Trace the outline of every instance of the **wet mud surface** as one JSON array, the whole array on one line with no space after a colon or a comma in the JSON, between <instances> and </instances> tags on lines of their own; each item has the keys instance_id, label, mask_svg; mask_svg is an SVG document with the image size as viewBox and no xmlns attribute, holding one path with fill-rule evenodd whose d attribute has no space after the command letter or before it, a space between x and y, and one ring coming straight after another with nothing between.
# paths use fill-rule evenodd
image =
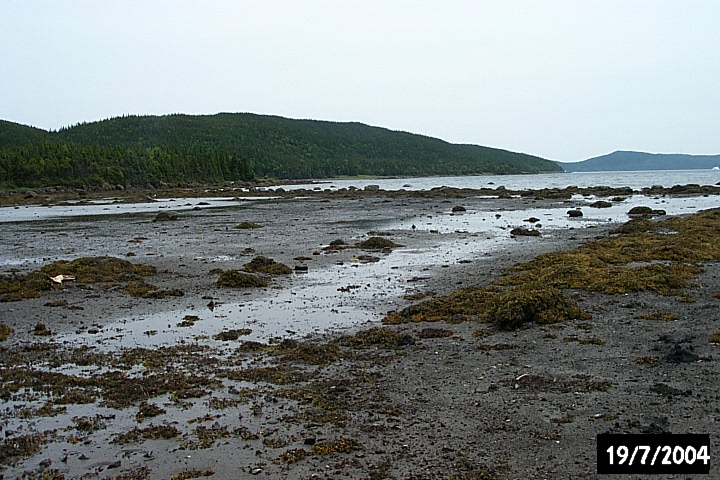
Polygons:
<instances>
[{"instance_id":1,"label":"wet mud surface","mask_svg":"<svg viewBox=\"0 0 720 480\"><path fill-rule=\"evenodd\" d=\"M18 281L54 262L111 257L149 267L98 281L60 264L50 273L75 277L58 283L48 279L24 298L0 303L1 417L0 474L5 478L271 478L446 479L595 478L595 436L599 433L720 433L717 352L720 333L720 288L716 218L703 220L706 227L669 225L659 229L626 227L626 233L609 233L627 220L630 208L643 204L675 216L717 206L717 196L632 196L603 208L588 207L599 198L578 196L562 199L366 195L326 196L212 203L199 199L183 200L184 209L171 209L176 219L157 220L158 207L116 214L78 215L2 223L0 265L4 281ZM541 298L540 315L520 313L506 329L498 305L476 301L474 295L523 304ZM217 280L230 270L263 277L268 286L232 288ZM560 270L552 256L529 262L543 253L580 249L559 261L578 270ZM625 275L622 267L663 271L651 277ZM596 280L597 289L568 283L582 274ZM618 276L633 280L622 284L628 291L602 290ZM599 267L592 258L599 250L619 258ZM644 235L623 243L591 245L627 234ZM560 304L572 315L554 318L547 302ZM662 237L681 232L693 241L661 243ZM516 227L538 229L540 237L509 234ZM290 272L253 259L263 256L288 267ZM543 287L519 290L532 275ZM579 207L585 215L571 219L567 212ZM526 296L509 297L514 288Z\"/></svg>"}]
</instances>

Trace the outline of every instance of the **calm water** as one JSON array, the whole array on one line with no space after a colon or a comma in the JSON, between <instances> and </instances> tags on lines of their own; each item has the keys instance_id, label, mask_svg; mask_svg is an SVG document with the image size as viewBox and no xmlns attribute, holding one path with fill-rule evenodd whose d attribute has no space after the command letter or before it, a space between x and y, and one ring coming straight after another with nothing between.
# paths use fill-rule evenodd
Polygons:
<instances>
[{"instance_id":1,"label":"calm water","mask_svg":"<svg viewBox=\"0 0 720 480\"><path fill-rule=\"evenodd\" d=\"M558 173L533 175L500 175L478 176L434 177L379 179L339 179L316 184L294 185L282 186L287 190L300 189L327 188L334 189L352 187L363 188L368 185L378 185L385 190L428 190L436 187L445 186L461 188L495 188L501 185L513 190L549 188L564 188L569 186L588 187L596 186L627 187L635 189L657 185L668 187L687 184L716 185L720 180L720 170L678 170L674 171L603 172Z\"/></svg>"}]
</instances>

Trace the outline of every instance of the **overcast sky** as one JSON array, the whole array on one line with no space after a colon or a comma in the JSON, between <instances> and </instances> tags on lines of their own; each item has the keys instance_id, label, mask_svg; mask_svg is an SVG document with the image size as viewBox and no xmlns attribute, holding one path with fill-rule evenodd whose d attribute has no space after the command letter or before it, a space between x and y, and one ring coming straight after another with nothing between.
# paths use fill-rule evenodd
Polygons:
<instances>
[{"instance_id":1,"label":"overcast sky","mask_svg":"<svg viewBox=\"0 0 720 480\"><path fill-rule=\"evenodd\" d=\"M619 150L720 154L720 1L562 0L493 1L349 0L167 1L151 0L0 0L0 118L49 129L126 114L250 112L300 118L358 122L437 137L455 143L472 143L534 154L554 160L575 161Z\"/></svg>"}]
</instances>

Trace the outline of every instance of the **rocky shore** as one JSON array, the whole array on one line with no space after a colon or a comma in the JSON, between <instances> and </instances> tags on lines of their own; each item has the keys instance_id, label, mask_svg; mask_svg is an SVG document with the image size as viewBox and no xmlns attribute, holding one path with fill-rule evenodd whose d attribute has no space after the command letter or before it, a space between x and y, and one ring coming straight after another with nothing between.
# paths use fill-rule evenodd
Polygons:
<instances>
[{"instance_id":1,"label":"rocky shore","mask_svg":"<svg viewBox=\"0 0 720 480\"><path fill-rule=\"evenodd\" d=\"M717 352L720 335L720 213L692 214L715 203L717 188L691 187L638 192L557 190L528 192L439 190L430 192L263 192L274 198L214 209L204 205L159 217L156 212L4 223L0 239L3 246L0 314L1 416L0 474L5 478L157 478L544 479L595 478L597 433L720 433ZM656 211L678 209L670 195L692 199L679 218ZM632 220L626 213L640 202L648 203L650 215ZM220 193L161 192L163 196L197 198ZM539 231L539 237L510 233L516 228ZM243 286L248 275L265 280L256 286ZM610 206L590 206L601 199ZM568 211L585 213L572 219Z\"/></svg>"}]
</instances>

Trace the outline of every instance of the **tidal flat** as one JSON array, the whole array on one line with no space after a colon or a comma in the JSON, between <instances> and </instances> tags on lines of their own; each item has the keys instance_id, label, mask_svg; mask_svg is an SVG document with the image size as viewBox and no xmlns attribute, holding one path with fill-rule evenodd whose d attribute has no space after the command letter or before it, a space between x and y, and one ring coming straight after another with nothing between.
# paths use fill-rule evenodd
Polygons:
<instances>
[{"instance_id":1,"label":"tidal flat","mask_svg":"<svg viewBox=\"0 0 720 480\"><path fill-rule=\"evenodd\" d=\"M239 473L263 478L482 479L595 477L595 436L599 433L719 433L717 350L720 333L720 218L717 186L680 189L527 191L439 189L428 192L338 191L258 192L250 199L225 191L176 191L61 199L51 206L33 197L3 209L0 296L1 417L0 473L6 478L237 478ZM651 207L648 216L628 216L638 206ZM540 237L521 234L517 228L540 232ZM90 201L95 210L75 213ZM31 217L14 217L33 208Z\"/></svg>"}]
</instances>

